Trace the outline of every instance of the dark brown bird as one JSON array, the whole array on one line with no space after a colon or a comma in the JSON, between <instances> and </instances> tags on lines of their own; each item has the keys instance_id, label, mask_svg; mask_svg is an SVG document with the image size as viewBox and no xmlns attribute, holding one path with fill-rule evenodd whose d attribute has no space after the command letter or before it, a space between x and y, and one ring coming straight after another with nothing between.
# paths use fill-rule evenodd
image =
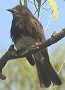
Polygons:
<instances>
[{"instance_id":1,"label":"dark brown bird","mask_svg":"<svg viewBox=\"0 0 65 90\"><path fill-rule=\"evenodd\" d=\"M38 21L27 7L23 5L18 5L13 8L12 9L8 9L8 11L10 11L13 15L13 17L11 29L11 37L18 51L22 51L23 52L28 49L28 48L36 43L42 42L46 40L44 33L43 28L40 22ZM32 55L26 57L30 64L32 65L36 65L39 78L40 84L40 85L43 89L44 85L45 87L49 87L51 84L51 82L56 85L61 85L62 83L59 77L54 69L51 64L49 60L49 56L47 50L48 49L43 49L45 50L42 50Z\"/></svg>"}]
</instances>

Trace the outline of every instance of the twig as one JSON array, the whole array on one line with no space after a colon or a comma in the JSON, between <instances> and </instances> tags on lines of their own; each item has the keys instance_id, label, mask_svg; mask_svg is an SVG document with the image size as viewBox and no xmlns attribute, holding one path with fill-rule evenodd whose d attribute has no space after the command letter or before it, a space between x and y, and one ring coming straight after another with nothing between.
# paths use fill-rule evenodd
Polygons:
<instances>
[{"instance_id":1,"label":"twig","mask_svg":"<svg viewBox=\"0 0 65 90\"><path fill-rule=\"evenodd\" d=\"M58 70L58 74L59 74L63 67L65 63L65 59L61 66L59 72Z\"/></svg>"},{"instance_id":2,"label":"twig","mask_svg":"<svg viewBox=\"0 0 65 90\"><path fill-rule=\"evenodd\" d=\"M48 10L44 8L41 8L46 10L46 11L41 17L40 19L41 21L43 17L48 13L50 9L49 7L49 10Z\"/></svg>"},{"instance_id":3,"label":"twig","mask_svg":"<svg viewBox=\"0 0 65 90\"><path fill-rule=\"evenodd\" d=\"M46 0L40 5L42 6L47 0Z\"/></svg>"},{"instance_id":4,"label":"twig","mask_svg":"<svg viewBox=\"0 0 65 90\"><path fill-rule=\"evenodd\" d=\"M49 27L52 17L53 10L48 21L48 23L44 30L45 30Z\"/></svg>"},{"instance_id":5,"label":"twig","mask_svg":"<svg viewBox=\"0 0 65 90\"><path fill-rule=\"evenodd\" d=\"M30 0L27 1L29 2L33 4L34 4L34 5L36 9L35 13L33 14L35 15L37 11L38 13L37 19L38 17L39 19L39 12L37 6L39 5L36 5L36 1L34 0L33 1L32 3Z\"/></svg>"},{"instance_id":6,"label":"twig","mask_svg":"<svg viewBox=\"0 0 65 90\"><path fill-rule=\"evenodd\" d=\"M29 0L27 1L29 2L33 4L35 4Z\"/></svg>"}]
</instances>

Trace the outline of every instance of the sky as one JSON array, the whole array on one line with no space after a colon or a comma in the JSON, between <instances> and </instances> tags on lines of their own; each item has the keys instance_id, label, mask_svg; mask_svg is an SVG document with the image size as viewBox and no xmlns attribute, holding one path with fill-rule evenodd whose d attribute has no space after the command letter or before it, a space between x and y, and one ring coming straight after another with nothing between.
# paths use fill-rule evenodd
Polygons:
<instances>
[{"instance_id":1,"label":"sky","mask_svg":"<svg viewBox=\"0 0 65 90\"><path fill-rule=\"evenodd\" d=\"M19 4L19 0L0 0L0 50L4 53L6 50L7 52L8 47L13 43L10 37L10 31L12 18L12 14L5 9L9 9ZM45 33L47 39L50 38L54 30L58 31L59 33L62 29L63 28L65 27L65 1L63 0L56 0L56 2L58 6L60 11L59 16L56 22L55 20L54 22L53 18L53 14L52 16L52 20L51 18L50 24L46 30ZM49 21L49 20L51 13L50 15L51 11L51 8L48 12L44 10L43 9L43 13L41 10L40 19L41 23L42 23L44 29L46 27ZM51 52L53 48L57 46L57 45L61 43L61 44L65 43L65 38L63 39L56 44L53 45L49 47L49 52ZM33 6L32 5L31 3L29 6L29 8L34 15L35 10ZM44 6L44 8L49 9L50 7L48 3L45 3ZM41 17L43 14L44 16L41 18Z\"/></svg>"}]
</instances>

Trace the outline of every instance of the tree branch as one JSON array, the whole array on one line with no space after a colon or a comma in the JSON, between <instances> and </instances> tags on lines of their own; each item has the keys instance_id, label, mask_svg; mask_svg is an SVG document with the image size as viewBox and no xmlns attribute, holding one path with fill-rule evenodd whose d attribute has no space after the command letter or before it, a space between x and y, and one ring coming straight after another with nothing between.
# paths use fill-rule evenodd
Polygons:
<instances>
[{"instance_id":1,"label":"tree branch","mask_svg":"<svg viewBox=\"0 0 65 90\"><path fill-rule=\"evenodd\" d=\"M59 33L54 32L52 36L50 36L52 37L47 40L43 42L38 44L39 45L34 45L32 46L27 50L23 53L21 52L19 52L14 49L14 45L12 44L9 48L7 52L0 58L0 79L4 80L5 79L7 78L2 74L2 70L3 68L9 60L17 59L20 58L25 57L29 55L33 54L41 50L46 48L51 45L57 42L64 37L65 37L65 28L63 29L61 29L63 30Z\"/></svg>"}]
</instances>

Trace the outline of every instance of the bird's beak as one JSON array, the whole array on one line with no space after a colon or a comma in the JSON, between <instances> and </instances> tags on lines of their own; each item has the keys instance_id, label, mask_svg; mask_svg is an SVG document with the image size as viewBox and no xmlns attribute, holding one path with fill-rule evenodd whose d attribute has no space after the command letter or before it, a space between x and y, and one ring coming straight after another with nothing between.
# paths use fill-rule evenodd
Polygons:
<instances>
[{"instance_id":1,"label":"bird's beak","mask_svg":"<svg viewBox=\"0 0 65 90\"><path fill-rule=\"evenodd\" d=\"M6 10L12 13L14 11L12 9L8 9Z\"/></svg>"},{"instance_id":2,"label":"bird's beak","mask_svg":"<svg viewBox=\"0 0 65 90\"><path fill-rule=\"evenodd\" d=\"M15 9L8 9L6 10L12 13L16 13L19 12Z\"/></svg>"}]
</instances>

